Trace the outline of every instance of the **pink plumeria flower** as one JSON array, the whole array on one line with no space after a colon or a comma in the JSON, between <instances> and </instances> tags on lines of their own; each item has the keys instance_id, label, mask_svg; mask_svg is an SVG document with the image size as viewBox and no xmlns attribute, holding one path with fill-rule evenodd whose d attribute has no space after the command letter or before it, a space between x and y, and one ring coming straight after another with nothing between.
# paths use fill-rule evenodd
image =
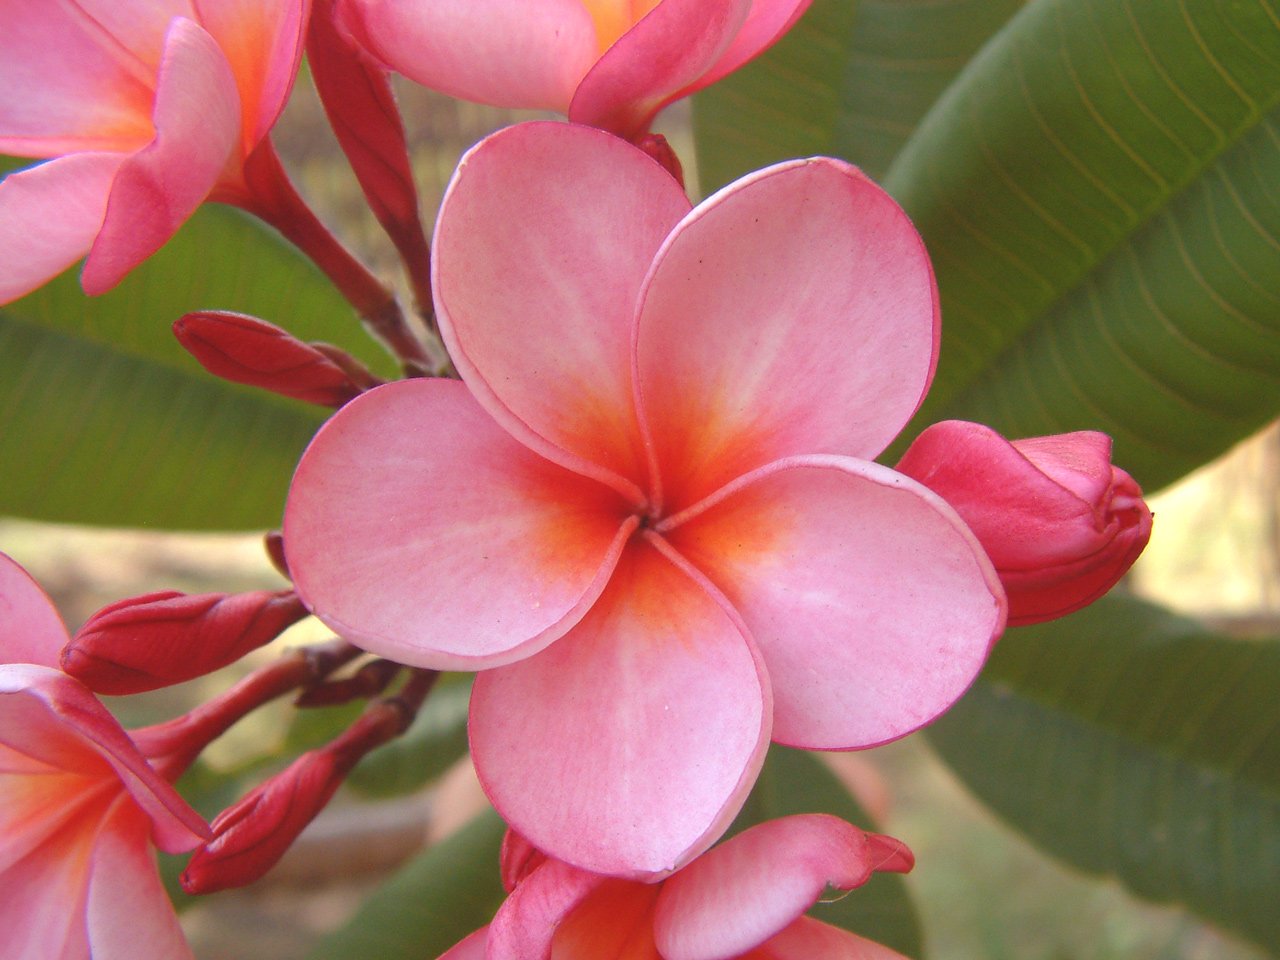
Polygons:
<instances>
[{"instance_id":1,"label":"pink plumeria flower","mask_svg":"<svg viewBox=\"0 0 1280 960\"><path fill-rule=\"evenodd\" d=\"M830 815L812 814L787 817L759 824L707 852L658 885L601 877L541 856L512 834L503 848L503 869L510 895L490 925L476 932L442 956L440 960L790 960L903 960L902 955L879 944L804 915L829 888L846 892L864 884L877 871L907 872L913 865L913 856L899 840L865 832Z\"/></svg>"},{"instance_id":2,"label":"pink plumeria flower","mask_svg":"<svg viewBox=\"0 0 1280 960\"><path fill-rule=\"evenodd\" d=\"M0 6L0 152L49 161L10 175L0 183L0 304L30 292L87 254L81 282L89 294L103 293L164 244L204 200L238 184L243 161L264 139L285 104L301 56L309 0L84 0L54 4L45 0L8 0Z\"/></svg>"},{"instance_id":3,"label":"pink plumeria flower","mask_svg":"<svg viewBox=\"0 0 1280 960\"><path fill-rule=\"evenodd\" d=\"M434 241L434 281L442 333L464 382L413 379L375 388L345 406L318 433L296 471L285 516L285 547L302 601L342 636L386 658L437 669L478 670L469 714L472 753L487 794L506 819L541 849L588 871L644 877L671 871L711 844L742 805L770 740L819 750L866 747L898 738L935 718L971 684L1004 622L1004 594L983 549L951 508L925 487L872 461L915 411L931 379L939 332L935 286L921 240L893 200L852 166L828 158L784 163L736 182L695 209L663 169L628 143L592 128L545 122L508 127L465 156L443 202Z\"/></svg>"},{"instance_id":4,"label":"pink plumeria flower","mask_svg":"<svg viewBox=\"0 0 1280 960\"><path fill-rule=\"evenodd\" d=\"M360 44L389 67L422 84L458 98L504 107L556 110L576 122L602 127L629 139L640 139L661 107L713 83L768 48L788 30L809 5L810 0L470 0L461 3L432 0L339 0L340 14Z\"/></svg>"},{"instance_id":5,"label":"pink plumeria flower","mask_svg":"<svg viewBox=\"0 0 1280 960\"><path fill-rule=\"evenodd\" d=\"M143 945L147 957L159 960L189 960L192 956L156 870L153 846L174 853L191 850L209 837L207 825L150 766L119 724L82 684L53 668L68 635L47 597L18 565L0 553L0 919L6 960L132 960Z\"/></svg>"}]
</instances>

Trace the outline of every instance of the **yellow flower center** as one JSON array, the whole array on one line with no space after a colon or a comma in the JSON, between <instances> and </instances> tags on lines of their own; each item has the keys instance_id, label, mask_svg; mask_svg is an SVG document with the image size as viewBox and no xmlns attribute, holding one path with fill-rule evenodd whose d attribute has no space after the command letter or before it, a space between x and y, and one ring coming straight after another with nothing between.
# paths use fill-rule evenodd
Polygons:
<instances>
[{"instance_id":1,"label":"yellow flower center","mask_svg":"<svg viewBox=\"0 0 1280 960\"><path fill-rule=\"evenodd\" d=\"M602 53L656 6L661 0L582 0L595 25L599 51Z\"/></svg>"}]
</instances>

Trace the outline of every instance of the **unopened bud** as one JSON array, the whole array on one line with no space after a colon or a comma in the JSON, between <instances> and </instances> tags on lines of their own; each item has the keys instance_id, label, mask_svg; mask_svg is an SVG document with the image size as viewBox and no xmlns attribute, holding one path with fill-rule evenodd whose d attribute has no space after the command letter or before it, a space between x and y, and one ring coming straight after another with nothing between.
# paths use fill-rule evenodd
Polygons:
<instances>
[{"instance_id":1,"label":"unopened bud","mask_svg":"<svg viewBox=\"0 0 1280 960\"><path fill-rule=\"evenodd\" d=\"M339 407L357 395L374 380L354 359L329 346L306 344L282 329L255 317L220 311L188 313L173 324L174 334L183 346L209 372L226 380L262 388L296 399L325 406Z\"/></svg>"},{"instance_id":2,"label":"unopened bud","mask_svg":"<svg viewBox=\"0 0 1280 960\"><path fill-rule=\"evenodd\" d=\"M645 153L662 165L676 180L683 189L684 181L682 164L665 137L659 134L648 133L636 145Z\"/></svg>"},{"instance_id":3,"label":"unopened bud","mask_svg":"<svg viewBox=\"0 0 1280 960\"><path fill-rule=\"evenodd\" d=\"M227 665L276 638L280 633L309 613L293 591L190 595L169 591L118 601L95 613L63 649L62 670L79 679L97 693L114 695L144 692L199 677Z\"/></svg>"}]
</instances>

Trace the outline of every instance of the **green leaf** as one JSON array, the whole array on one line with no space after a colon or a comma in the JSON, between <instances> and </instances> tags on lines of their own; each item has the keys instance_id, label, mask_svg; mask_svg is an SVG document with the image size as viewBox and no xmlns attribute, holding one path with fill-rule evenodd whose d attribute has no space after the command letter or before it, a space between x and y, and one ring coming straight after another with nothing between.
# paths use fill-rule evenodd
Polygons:
<instances>
[{"instance_id":1,"label":"green leaf","mask_svg":"<svg viewBox=\"0 0 1280 960\"><path fill-rule=\"evenodd\" d=\"M469 677L451 673L450 678L457 677L459 681L446 683L443 679L432 692L410 728L402 737L374 751L359 764L348 778L347 784L359 792L376 797L400 795L421 788L446 772L453 764L468 752L467 723L471 685Z\"/></svg>"},{"instance_id":2,"label":"green leaf","mask_svg":"<svg viewBox=\"0 0 1280 960\"><path fill-rule=\"evenodd\" d=\"M1011 631L1000 641L979 682L954 709L929 729L930 740L973 792L1044 849L1085 871L1115 875L1136 894L1158 901L1182 903L1200 915L1274 951L1280 951L1280 912L1277 908L1276 868L1280 861L1280 675L1280 642L1235 640L1211 634L1194 623L1133 599L1110 597L1062 621Z\"/></svg>"},{"instance_id":3,"label":"green leaf","mask_svg":"<svg viewBox=\"0 0 1280 960\"><path fill-rule=\"evenodd\" d=\"M1280 11L1268 0L1036 0L1021 11L969 64L929 113L895 159L885 183L919 226L933 257L942 298L944 342L936 381L917 424L952 416L984 420L1006 433L1024 435L1088 427L1106 430L1116 437L1116 458L1148 488L1162 486L1213 457L1275 416L1280 404L1280 298L1266 279L1280 270L1280 150L1275 109L1280 99Z\"/></svg>"},{"instance_id":4,"label":"green leaf","mask_svg":"<svg viewBox=\"0 0 1280 960\"><path fill-rule=\"evenodd\" d=\"M499 874L499 847L506 827L494 812L488 810L457 833L439 843L405 867L368 899L351 921L321 942L308 956L308 960L425 960L439 955L474 930L488 923L505 897Z\"/></svg>"},{"instance_id":5,"label":"green leaf","mask_svg":"<svg viewBox=\"0 0 1280 960\"><path fill-rule=\"evenodd\" d=\"M818 0L781 41L753 63L698 94L693 101L698 168L704 194L752 170L789 158L833 154L855 163L878 178L929 107L981 45L1023 4L1024 0Z\"/></svg>"},{"instance_id":6,"label":"green leaf","mask_svg":"<svg viewBox=\"0 0 1280 960\"><path fill-rule=\"evenodd\" d=\"M277 526L286 489L299 454L327 412L213 378L182 350L170 332L171 322L195 309L226 309L258 315L307 339L325 340L366 356L378 354L351 310L318 272L270 231L230 208L206 205L164 248L103 297L85 298L74 269L0 312L0 512L34 519L156 528L247 529Z\"/></svg>"},{"instance_id":7,"label":"green leaf","mask_svg":"<svg viewBox=\"0 0 1280 960\"><path fill-rule=\"evenodd\" d=\"M729 830L729 835L770 819L802 813L829 813L867 830L873 829L870 819L828 768L811 753L773 745L759 778L743 809ZM810 916L874 940L910 956L920 956L923 947L919 920L902 878L898 874L876 874L864 885L837 901L820 903L809 911Z\"/></svg>"}]
</instances>

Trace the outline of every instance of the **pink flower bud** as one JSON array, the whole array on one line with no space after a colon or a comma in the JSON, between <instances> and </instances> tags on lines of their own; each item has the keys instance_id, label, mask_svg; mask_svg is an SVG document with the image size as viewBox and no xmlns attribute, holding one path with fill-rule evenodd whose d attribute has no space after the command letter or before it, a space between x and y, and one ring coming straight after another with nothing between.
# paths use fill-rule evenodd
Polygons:
<instances>
[{"instance_id":1,"label":"pink flower bud","mask_svg":"<svg viewBox=\"0 0 1280 960\"><path fill-rule=\"evenodd\" d=\"M1148 541L1153 520L1137 482L1110 462L1112 440L1102 433L1086 431L1009 441L982 424L947 420L927 428L910 447L896 469L931 488L953 506L982 543L999 574L1009 598L1009 625L1024 625L1061 617L1089 604L1108 591L1131 566Z\"/></svg>"},{"instance_id":2,"label":"pink flower bud","mask_svg":"<svg viewBox=\"0 0 1280 960\"><path fill-rule=\"evenodd\" d=\"M367 378L368 374L354 361L324 346L304 343L282 329L254 317L219 311L188 313L173 324L174 334L183 346L209 372L226 380L262 388L309 403L338 407L359 394L363 388L356 378Z\"/></svg>"},{"instance_id":3,"label":"pink flower bud","mask_svg":"<svg viewBox=\"0 0 1280 960\"><path fill-rule=\"evenodd\" d=\"M189 595L169 591L118 601L95 613L62 651L62 668L100 694L135 694L188 680L228 665L277 637L285 629L309 613L292 591Z\"/></svg>"},{"instance_id":4,"label":"pink flower bud","mask_svg":"<svg viewBox=\"0 0 1280 960\"><path fill-rule=\"evenodd\" d=\"M302 831L327 804L352 765L348 757L326 748L305 753L286 769L262 784L220 815L212 824L214 839L194 854L180 879L187 893L200 894L246 885L257 880L278 862Z\"/></svg>"}]
</instances>

